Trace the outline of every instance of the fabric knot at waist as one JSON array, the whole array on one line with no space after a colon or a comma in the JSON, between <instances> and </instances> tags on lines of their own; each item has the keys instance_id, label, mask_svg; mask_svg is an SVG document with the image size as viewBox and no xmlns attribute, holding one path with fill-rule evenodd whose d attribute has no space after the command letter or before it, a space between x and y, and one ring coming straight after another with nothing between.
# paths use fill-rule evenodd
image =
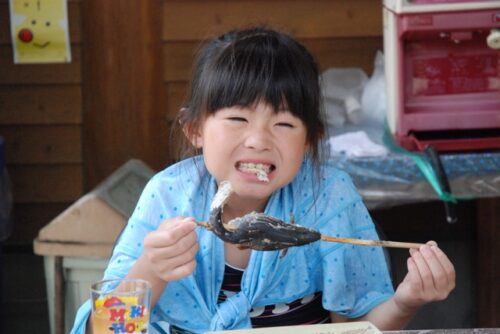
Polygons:
<instances>
[{"instance_id":1,"label":"fabric knot at waist","mask_svg":"<svg viewBox=\"0 0 500 334\"><path fill-rule=\"evenodd\" d=\"M227 298L224 302L219 304L216 309L216 313L212 319L210 326L210 330L222 330L242 328L251 328L251 322L249 316L249 312L251 309L251 305L248 299L244 293L240 291L236 294Z\"/></svg>"}]
</instances>

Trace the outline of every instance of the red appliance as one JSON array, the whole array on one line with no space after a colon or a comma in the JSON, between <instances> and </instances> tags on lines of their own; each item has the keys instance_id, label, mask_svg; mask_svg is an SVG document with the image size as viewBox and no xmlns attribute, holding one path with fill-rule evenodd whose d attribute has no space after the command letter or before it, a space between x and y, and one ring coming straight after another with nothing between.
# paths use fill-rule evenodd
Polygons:
<instances>
[{"instance_id":1,"label":"red appliance","mask_svg":"<svg viewBox=\"0 0 500 334\"><path fill-rule=\"evenodd\" d=\"M384 43L386 82L388 98L388 121L390 130L398 144L410 150L423 150L427 144L431 144L439 151L450 151L500 149L500 1L430 0L384 0Z\"/></svg>"}]
</instances>

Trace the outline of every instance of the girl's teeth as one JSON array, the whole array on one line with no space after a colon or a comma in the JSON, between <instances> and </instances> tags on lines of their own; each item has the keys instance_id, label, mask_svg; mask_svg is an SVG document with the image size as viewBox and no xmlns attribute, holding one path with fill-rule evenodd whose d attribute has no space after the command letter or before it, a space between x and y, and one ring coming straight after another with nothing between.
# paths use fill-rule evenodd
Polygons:
<instances>
[{"instance_id":1,"label":"girl's teeth","mask_svg":"<svg viewBox=\"0 0 500 334\"><path fill-rule=\"evenodd\" d=\"M258 171L256 174L256 175L258 179L259 180L265 182L269 182L269 179L267 173L263 171Z\"/></svg>"},{"instance_id":2,"label":"girl's teeth","mask_svg":"<svg viewBox=\"0 0 500 334\"><path fill-rule=\"evenodd\" d=\"M239 165L239 169L244 172L253 173L257 176L258 180L266 182L269 182L268 174L270 170L270 166L259 163L256 164L252 163L242 163Z\"/></svg>"}]
</instances>

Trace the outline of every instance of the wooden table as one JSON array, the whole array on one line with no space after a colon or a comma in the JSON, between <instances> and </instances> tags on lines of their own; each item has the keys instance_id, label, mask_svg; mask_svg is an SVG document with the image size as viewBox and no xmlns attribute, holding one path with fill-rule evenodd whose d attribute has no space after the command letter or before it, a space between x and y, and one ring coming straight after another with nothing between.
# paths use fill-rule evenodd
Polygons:
<instances>
[{"instance_id":1,"label":"wooden table","mask_svg":"<svg viewBox=\"0 0 500 334\"><path fill-rule=\"evenodd\" d=\"M465 329L443 329L421 330L395 331L385 331L382 333L393 334L500 334L500 328L467 328Z\"/></svg>"}]
</instances>

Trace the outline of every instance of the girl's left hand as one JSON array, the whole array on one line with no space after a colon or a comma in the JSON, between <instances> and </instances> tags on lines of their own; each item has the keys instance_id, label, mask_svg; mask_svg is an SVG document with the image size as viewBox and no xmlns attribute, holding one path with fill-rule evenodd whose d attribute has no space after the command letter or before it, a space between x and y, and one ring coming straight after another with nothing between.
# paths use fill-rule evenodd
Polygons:
<instances>
[{"instance_id":1,"label":"girl's left hand","mask_svg":"<svg viewBox=\"0 0 500 334\"><path fill-rule=\"evenodd\" d=\"M410 249L411 256L407 259L408 273L397 289L394 296L394 301L403 313L411 313L420 307L427 303L446 299L455 286L455 270L453 265L449 259L434 241L430 241L418 249Z\"/></svg>"}]
</instances>

